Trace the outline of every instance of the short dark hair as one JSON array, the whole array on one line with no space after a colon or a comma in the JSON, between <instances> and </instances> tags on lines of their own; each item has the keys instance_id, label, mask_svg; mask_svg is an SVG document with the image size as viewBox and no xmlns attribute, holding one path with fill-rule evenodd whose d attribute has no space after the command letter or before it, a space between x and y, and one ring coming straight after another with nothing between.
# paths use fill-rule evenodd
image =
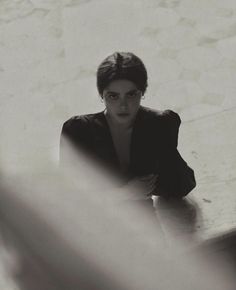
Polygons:
<instances>
[{"instance_id":1,"label":"short dark hair","mask_svg":"<svg viewBox=\"0 0 236 290\"><path fill-rule=\"evenodd\" d=\"M141 59L134 54L130 52L115 52L104 59L97 69L97 86L99 94L102 95L104 89L108 86L110 82L120 79L124 79L132 81L142 92L144 94L148 85L147 80L147 72L145 67Z\"/></svg>"}]
</instances>

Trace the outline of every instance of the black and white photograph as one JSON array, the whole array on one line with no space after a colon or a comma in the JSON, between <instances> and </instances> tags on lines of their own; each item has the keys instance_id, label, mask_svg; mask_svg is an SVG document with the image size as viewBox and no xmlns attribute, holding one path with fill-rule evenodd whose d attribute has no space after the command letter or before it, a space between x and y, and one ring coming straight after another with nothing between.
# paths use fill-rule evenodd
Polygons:
<instances>
[{"instance_id":1,"label":"black and white photograph","mask_svg":"<svg viewBox=\"0 0 236 290\"><path fill-rule=\"evenodd\" d=\"M0 237L0 290L234 290L236 286L236 154L236 0L230 0L34 0L0 0Z\"/></svg>"}]
</instances>

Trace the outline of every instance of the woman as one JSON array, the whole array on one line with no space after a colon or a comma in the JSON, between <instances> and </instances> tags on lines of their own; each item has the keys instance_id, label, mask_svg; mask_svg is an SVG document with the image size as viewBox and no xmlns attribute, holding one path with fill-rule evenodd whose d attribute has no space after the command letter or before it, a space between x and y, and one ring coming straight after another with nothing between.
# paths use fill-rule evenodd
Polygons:
<instances>
[{"instance_id":1,"label":"woman","mask_svg":"<svg viewBox=\"0 0 236 290\"><path fill-rule=\"evenodd\" d=\"M141 106L141 100L145 93L147 86L147 71L142 61L135 54L128 52L116 52L105 59L100 65L97 71L97 86L101 99L104 103L105 107L104 111L96 113L73 117L64 123L62 131L62 139L67 139L81 152L86 153L101 164L114 171L117 175L125 177L124 181L130 184L134 183L140 188L142 183L148 184L148 187L143 190L143 194L149 195L156 195L168 198L180 198L187 195L196 185L193 171L182 158L177 150L178 132L181 121L179 115L170 110L160 111ZM60 159L62 161L66 160L66 148L61 141Z\"/></svg>"}]
</instances>

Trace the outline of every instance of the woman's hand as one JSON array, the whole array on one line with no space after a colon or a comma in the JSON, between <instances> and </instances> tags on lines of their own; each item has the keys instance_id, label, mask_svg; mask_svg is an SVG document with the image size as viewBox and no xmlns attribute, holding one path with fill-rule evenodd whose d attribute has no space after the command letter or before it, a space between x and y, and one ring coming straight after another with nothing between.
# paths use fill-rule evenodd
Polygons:
<instances>
[{"instance_id":1,"label":"woman's hand","mask_svg":"<svg viewBox=\"0 0 236 290\"><path fill-rule=\"evenodd\" d=\"M152 195L152 193L155 189L155 185L158 174L148 174L150 175L146 175L139 177L137 177L129 181L122 189L124 189L125 195L126 193L127 198L134 199L146 199L151 197Z\"/></svg>"}]
</instances>

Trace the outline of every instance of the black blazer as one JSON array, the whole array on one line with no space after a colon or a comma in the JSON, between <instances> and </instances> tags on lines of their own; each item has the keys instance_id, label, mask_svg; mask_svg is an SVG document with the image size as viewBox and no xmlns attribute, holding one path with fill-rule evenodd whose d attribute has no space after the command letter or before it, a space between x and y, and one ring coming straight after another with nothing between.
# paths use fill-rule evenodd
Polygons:
<instances>
[{"instance_id":1,"label":"black blazer","mask_svg":"<svg viewBox=\"0 0 236 290\"><path fill-rule=\"evenodd\" d=\"M178 114L170 110L160 111L141 106L137 114L132 133L130 151L130 165L126 177L131 178L141 176L148 174L158 174L155 184L155 195L170 197L181 197L187 195L196 185L195 179L193 171L182 158L177 149L178 139L178 132L181 121ZM88 154L93 158L110 169L114 170L116 174L121 174L117 157L108 125L103 111L98 113L76 116L71 118L65 122L62 129L60 151L60 162L63 164L66 160L66 147L63 141L65 139L69 140L77 149Z\"/></svg>"}]
</instances>

